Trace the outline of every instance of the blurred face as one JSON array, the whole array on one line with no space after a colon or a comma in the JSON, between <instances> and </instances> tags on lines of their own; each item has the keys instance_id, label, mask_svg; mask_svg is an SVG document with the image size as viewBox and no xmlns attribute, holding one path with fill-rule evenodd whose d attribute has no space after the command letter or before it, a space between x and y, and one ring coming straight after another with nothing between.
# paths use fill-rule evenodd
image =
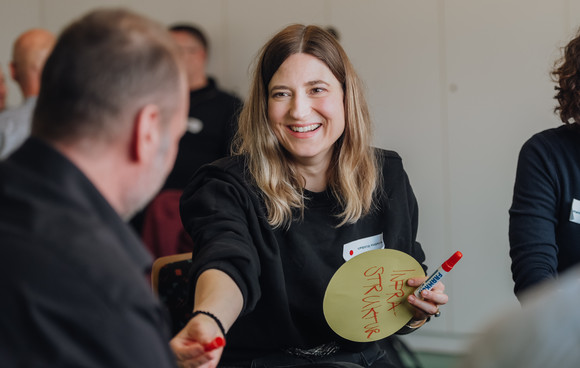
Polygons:
<instances>
[{"instance_id":1,"label":"blurred face","mask_svg":"<svg viewBox=\"0 0 580 368\"><path fill-rule=\"evenodd\" d=\"M269 122L279 142L291 155L298 164L310 165L315 164L329 164L334 144L344 132L345 124L343 94L342 86L325 64L314 56L300 53L292 55L285 60L273 76L268 87L268 116Z\"/></svg>"},{"instance_id":2,"label":"blurred face","mask_svg":"<svg viewBox=\"0 0 580 368\"><path fill-rule=\"evenodd\" d=\"M199 78L205 77L205 72L207 55L202 43L197 39L186 32L176 31L171 31L170 33L180 49L182 59L186 68L189 85L193 84Z\"/></svg>"}]
</instances>

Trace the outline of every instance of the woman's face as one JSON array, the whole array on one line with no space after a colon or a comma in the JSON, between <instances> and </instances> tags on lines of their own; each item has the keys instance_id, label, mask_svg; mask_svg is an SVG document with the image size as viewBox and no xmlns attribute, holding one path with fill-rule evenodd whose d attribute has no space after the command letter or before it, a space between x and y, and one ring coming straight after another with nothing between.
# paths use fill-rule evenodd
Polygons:
<instances>
[{"instance_id":1,"label":"woman's face","mask_svg":"<svg viewBox=\"0 0 580 368\"><path fill-rule=\"evenodd\" d=\"M343 93L342 86L329 69L324 63L312 55L300 53L292 55L285 60L273 76L268 86L268 116L269 122L280 143L292 156L298 163L308 165L324 163L328 164L332 155L333 145L343 133L345 128Z\"/></svg>"}]
</instances>

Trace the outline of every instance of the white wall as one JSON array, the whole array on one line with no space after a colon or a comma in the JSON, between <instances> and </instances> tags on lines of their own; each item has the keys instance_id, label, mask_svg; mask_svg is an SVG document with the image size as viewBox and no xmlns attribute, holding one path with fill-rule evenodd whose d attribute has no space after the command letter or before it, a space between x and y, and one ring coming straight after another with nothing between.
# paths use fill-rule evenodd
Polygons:
<instances>
[{"instance_id":1,"label":"white wall","mask_svg":"<svg viewBox=\"0 0 580 368\"><path fill-rule=\"evenodd\" d=\"M335 26L341 33L342 43L368 88L368 97L376 125L376 145L398 151L402 156L420 204L420 239L427 254L429 266L433 269L457 249L464 253L464 258L445 281L451 300L443 309L443 316L409 337L408 341L424 350L461 350L468 338L505 307L517 303L513 295L507 236L508 218L517 154L522 144L532 133L560 124L552 112L554 90L548 74L553 62L580 22L580 0L372 0L360 1L338 0L298 0L290 1L252 0L106 0L0 0L0 62L5 70L10 59L11 45L16 36L29 27L38 26L57 32L69 21L96 6L119 5L130 7L168 24L179 20L198 23L207 31L212 45L210 71L225 88L244 96L248 85L249 65L261 45L275 32L290 23L311 23ZM15 85L11 83L9 103L15 105L21 100Z\"/></svg>"}]
</instances>

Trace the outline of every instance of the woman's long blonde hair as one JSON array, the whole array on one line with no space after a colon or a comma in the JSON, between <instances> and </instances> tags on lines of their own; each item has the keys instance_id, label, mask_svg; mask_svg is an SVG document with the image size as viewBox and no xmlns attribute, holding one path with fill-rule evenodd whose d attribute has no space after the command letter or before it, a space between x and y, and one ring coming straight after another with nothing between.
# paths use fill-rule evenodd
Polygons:
<instances>
[{"instance_id":1,"label":"woman's long blonde hair","mask_svg":"<svg viewBox=\"0 0 580 368\"><path fill-rule=\"evenodd\" d=\"M335 38L322 28L315 26L291 25L279 32L262 48L254 68L253 79L248 98L239 118L239 128L235 139L234 154L245 155L250 173L261 191L267 208L268 221L273 227L290 226L293 219L293 210L298 210L302 217L305 207L304 180L298 173L287 153L279 143L268 121L268 86L272 77L279 67L289 56L299 53L309 54L324 62L344 88L345 131L336 143L328 172L328 185L339 203L341 211L338 215L340 221L339 226L355 222L370 211L373 207L375 190L380 187L382 177L379 173L379 158L371 145L372 125L361 83L345 52Z\"/></svg>"}]
</instances>

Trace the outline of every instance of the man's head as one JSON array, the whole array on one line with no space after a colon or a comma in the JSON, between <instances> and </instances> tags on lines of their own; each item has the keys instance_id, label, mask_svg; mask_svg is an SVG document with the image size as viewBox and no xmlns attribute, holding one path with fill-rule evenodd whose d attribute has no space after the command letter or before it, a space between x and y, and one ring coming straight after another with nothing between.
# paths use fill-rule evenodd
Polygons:
<instances>
[{"instance_id":1,"label":"man's head","mask_svg":"<svg viewBox=\"0 0 580 368\"><path fill-rule=\"evenodd\" d=\"M39 90L41 73L46 60L54 46L55 38L51 32L43 29L30 29L19 36L13 46L13 51L12 60L10 65L12 78L17 82L25 98L38 95Z\"/></svg>"},{"instance_id":2,"label":"man's head","mask_svg":"<svg viewBox=\"0 0 580 368\"><path fill-rule=\"evenodd\" d=\"M183 61L187 71L190 90L195 90L204 87L207 83L206 68L209 48L207 39L202 31L198 28L194 26L186 24L177 24L169 28L173 38L179 47Z\"/></svg>"},{"instance_id":3,"label":"man's head","mask_svg":"<svg viewBox=\"0 0 580 368\"><path fill-rule=\"evenodd\" d=\"M60 36L45 66L33 120L32 134L52 144L79 166L121 215L128 217L149 201L161 186L174 163L178 142L184 131L188 108L186 78L177 47L164 27L144 17L123 9L93 11L68 26ZM100 170L116 170L104 178Z\"/></svg>"}]
</instances>

